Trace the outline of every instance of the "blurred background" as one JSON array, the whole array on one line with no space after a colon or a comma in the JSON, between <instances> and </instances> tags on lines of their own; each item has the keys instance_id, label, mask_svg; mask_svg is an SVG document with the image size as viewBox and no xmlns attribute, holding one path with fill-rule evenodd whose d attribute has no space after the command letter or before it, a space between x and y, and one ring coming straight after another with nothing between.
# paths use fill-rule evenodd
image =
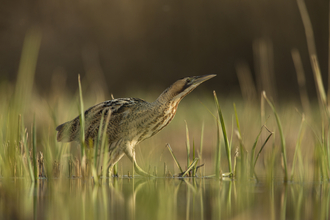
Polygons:
<instances>
[{"instance_id":1,"label":"blurred background","mask_svg":"<svg viewBox=\"0 0 330 220\"><path fill-rule=\"evenodd\" d=\"M16 0L14 1L2 1L0 11L0 80L15 83L25 36L31 29L38 30L41 36L41 42L35 74L35 89L42 95L49 94L54 82L73 93L77 90L77 75L79 74L96 88L102 88L108 100L112 92L115 97L134 96L130 91L154 91L158 94L177 79L185 76L215 73L219 76L200 86L218 90L218 94L224 96L241 94L238 73L248 74L258 93L265 89L269 90L272 96L282 100L299 98L299 92L296 73L291 54L291 50L295 48L299 51L306 76L308 96L316 98L315 85L307 48L305 31L296 1L278 0L255 0L251 1L237 0L214 1L162 0L158 1L104 0L42 0ZM318 58L324 82L327 82L328 63L329 19L329 2L324 0L307 0L306 4L313 27ZM264 83L260 74L266 73L269 77L270 84ZM267 62L267 67L258 64Z\"/></svg>"},{"instance_id":2,"label":"blurred background","mask_svg":"<svg viewBox=\"0 0 330 220\"><path fill-rule=\"evenodd\" d=\"M229 218L240 219L329 219L330 189L328 184L330 177L330 109L330 100L323 90L328 91L330 67L329 51L329 0L100 0L1 0L0 12L0 219L30 219L34 218L77 219L136 219L180 219L200 219L204 214L207 219ZM98 188L81 178L83 155L79 143L57 143L55 127L79 115L78 73L81 75L82 91L85 109L102 101L121 97L138 97L151 102L167 87L180 78L193 75L218 74L214 78L202 84L181 102L175 118L163 131L140 144L136 149L137 162L145 171L161 177L181 173L165 145L169 143L182 168L186 169L195 156L199 158L198 165L203 165L198 172L199 177L229 172L232 160L236 181L206 181L162 179L147 181L115 178ZM217 125L217 111L213 98L213 89L218 94L231 151L225 151L225 139ZM126 156L118 162L118 172L121 177L133 173L133 165ZM316 88L314 78L317 68L312 69L310 54L315 54L323 77ZM277 108L278 118L266 100L260 97L264 89ZM41 178L36 185L20 177ZM242 177L254 172L255 179L247 180ZM250 167L244 165L243 155L247 155ZM291 177L288 185L282 181L287 174ZM96 165L87 161L89 167Z\"/></svg>"}]
</instances>

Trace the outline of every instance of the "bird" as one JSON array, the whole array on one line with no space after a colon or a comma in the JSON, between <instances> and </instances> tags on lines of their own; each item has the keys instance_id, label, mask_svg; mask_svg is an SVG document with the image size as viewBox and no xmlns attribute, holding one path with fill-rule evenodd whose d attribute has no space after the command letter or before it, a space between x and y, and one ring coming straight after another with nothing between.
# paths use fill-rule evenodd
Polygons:
<instances>
[{"instance_id":1,"label":"bird","mask_svg":"<svg viewBox=\"0 0 330 220\"><path fill-rule=\"evenodd\" d=\"M148 102L142 99L136 98L119 98L105 101L91 107L84 112L85 122L84 130L85 138L85 143L89 143L97 139L100 126L101 118L107 119L107 125L103 124L102 131L105 130L108 145L107 148L109 155L108 168L110 173L113 166L117 162L125 155L133 162L135 172L142 176L152 176L137 165L135 153L135 147L144 140L151 137L156 134L171 122L175 115L180 101L202 83L216 76L214 73L208 75L184 77L178 80L162 92L156 100L152 102ZM59 125L56 129L58 142L65 142L80 141L81 130L80 119L80 115L72 120Z\"/></svg>"}]
</instances>

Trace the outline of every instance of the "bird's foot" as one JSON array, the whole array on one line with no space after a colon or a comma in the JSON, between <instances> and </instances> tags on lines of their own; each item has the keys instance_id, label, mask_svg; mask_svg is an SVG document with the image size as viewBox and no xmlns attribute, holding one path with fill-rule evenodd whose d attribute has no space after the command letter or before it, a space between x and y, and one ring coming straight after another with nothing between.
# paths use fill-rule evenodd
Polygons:
<instances>
[{"instance_id":1,"label":"bird's foot","mask_svg":"<svg viewBox=\"0 0 330 220\"><path fill-rule=\"evenodd\" d=\"M150 174L146 172L141 168L140 168L136 162L134 162L134 169L136 173L142 176L147 177L155 177L155 176Z\"/></svg>"}]
</instances>

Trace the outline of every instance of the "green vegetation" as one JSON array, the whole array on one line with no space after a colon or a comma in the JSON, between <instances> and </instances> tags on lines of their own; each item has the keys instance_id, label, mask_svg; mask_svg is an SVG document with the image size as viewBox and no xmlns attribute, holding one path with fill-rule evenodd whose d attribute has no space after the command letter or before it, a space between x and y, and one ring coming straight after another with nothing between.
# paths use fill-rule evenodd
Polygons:
<instances>
[{"instance_id":1,"label":"green vegetation","mask_svg":"<svg viewBox=\"0 0 330 220\"><path fill-rule=\"evenodd\" d=\"M7 218L33 218L65 219L78 218L141 219L145 217L142 212L147 210L148 217L162 219L174 218L213 219L243 215L248 219L254 217L254 206L266 207L270 212L273 219L290 217L300 219L303 215L308 218L316 214L321 218L329 218L328 208L330 201L330 190L328 184L315 184L306 189L305 183L328 182L330 173L328 117L324 108L314 108L313 115L301 115L292 105L276 107L264 93L263 98L270 106L263 106L261 113L257 106L234 97L229 100L239 104L230 107L227 99L219 99L214 91L214 101L209 97L205 97L201 104L194 99L188 99L180 105L177 116L170 126L145 144L136 152L157 172L164 163L164 175L159 178L142 178L134 174L131 163L124 160L120 161L114 177L110 177L107 168L108 156L104 125L109 123L109 117L102 116L98 137L95 143L85 143L83 137L79 144L57 143L55 128L58 124L84 110L84 102L91 103L91 97L83 97L84 85L78 78L79 92L69 100L70 95L64 93L56 103L49 103L50 108L39 108L45 104L38 102L40 95L33 92L31 97L27 97L26 92L33 89L33 84L23 86L19 83L34 82L29 79L17 81L14 91L20 90L21 97L12 92L0 94L6 105L1 105L0 138L2 145L0 153L0 196L0 216ZM251 193L259 189L255 182L262 183L262 195ZM311 202L316 205L313 212L303 208ZM1 83L1 91L8 90L12 85ZM268 114L268 118L261 123L258 116ZM57 106L65 106L71 110L67 112L63 108L54 108ZM19 105L27 98L31 100L24 105ZM232 125L224 124L231 119ZM167 150L161 147L166 142ZM33 77L23 74L19 77ZM84 118L80 117L81 123L84 124ZM142 199L147 194L149 199ZM47 100L55 100L50 96ZM194 140L200 136L199 142ZM62 100L68 100L61 105ZM316 195L310 192L316 190ZM322 195L321 201L317 195ZM184 209L178 203L185 205Z\"/></svg>"},{"instance_id":2,"label":"green vegetation","mask_svg":"<svg viewBox=\"0 0 330 220\"><path fill-rule=\"evenodd\" d=\"M83 90L89 86L88 81L78 78L79 89L74 96L62 88L57 90L57 84L51 94L43 95L33 90L34 74L41 38L39 30L32 30L26 35L16 85L5 82L0 83L0 171L0 219L7 219L155 219L206 219L235 218L254 219L258 218L285 219L329 219L330 189L329 183L330 173L330 127L329 98L325 92L317 58L313 51L313 42L309 39L308 43L318 94L318 103L309 102L306 92L298 52L293 50L292 55L296 67L304 113L300 113L299 104L288 102L272 101L272 97L262 91L260 104L252 99L243 100L236 97L225 98L209 91L199 102L192 94L181 103L176 118L164 131L144 143L137 150L137 157L158 177L150 178L142 178L134 173L133 165L124 158L113 168L113 173L109 173L108 164L107 141L104 128L109 124L110 113L105 119L103 111L97 141L86 141L82 128L80 143L57 143L55 128L61 122L80 114L81 128L85 127L84 108L106 98L101 89L97 92ZM306 31L310 31L309 23L304 4L298 0ZM164 165L164 175L157 175L157 170Z\"/></svg>"}]
</instances>

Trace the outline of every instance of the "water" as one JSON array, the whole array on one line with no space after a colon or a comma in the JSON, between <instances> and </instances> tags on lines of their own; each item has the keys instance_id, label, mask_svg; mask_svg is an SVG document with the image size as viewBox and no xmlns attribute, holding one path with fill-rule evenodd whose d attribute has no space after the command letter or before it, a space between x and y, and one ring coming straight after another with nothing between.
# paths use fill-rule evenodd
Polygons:
<instances>
[{"instance_id":1,"label":"water","mask_svg":"<svg viewBox=\"0 0 330 220\"><path fill-rule=\"evenodd\" d=\"M181 219L329 219L330 183L307 183L301 184L293 183L285 184L279 181L270 183L250 181L245 182L235 181L222 181L214 179L182 178L156 178L152 179L136 178L112 178L103 180L99 185L95 185L91 179L86 180L78 179L66 179L40 180L35 185L24 179L1 179L0 194L0 219L168 219L172 220Z\"/></svg>"}]
</instances>

